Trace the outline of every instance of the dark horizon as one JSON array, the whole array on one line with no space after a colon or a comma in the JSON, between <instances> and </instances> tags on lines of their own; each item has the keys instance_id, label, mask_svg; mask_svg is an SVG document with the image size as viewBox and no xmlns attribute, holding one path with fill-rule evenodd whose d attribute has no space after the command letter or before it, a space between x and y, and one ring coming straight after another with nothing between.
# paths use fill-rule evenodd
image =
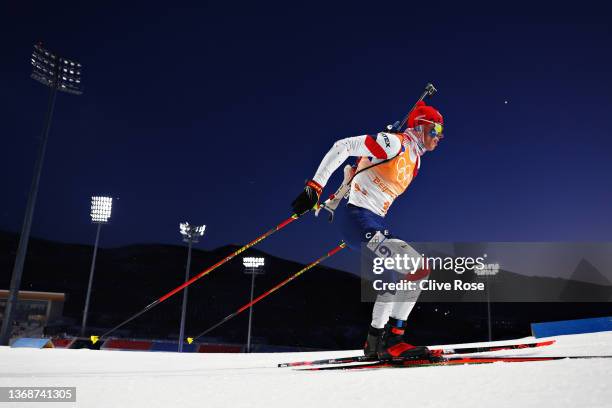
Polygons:
<instances>
[{"instance_id":1,"label":"dark horizon","mask_svg":"<svg viewBox=\"0 0 612 408\"><path fill-rule=\"evenodd\" d=\"M371 316L371 304L359 300L361 281L352 274L319 265L256 304L254 333L268 344L320 347L330 349L354 349L362 345L364 331ZM100 249L92 298L89 335L104 332L170 289L182 283L186 249L178 247L146 247ZM567 300L570 292L593 293L598 301L578 303L574 301L532 303L506 301L490 303L494 312L493 331L496 340L529 336L531 322L574 319L610 315L609 287L546 277L520 276L510 271L498 275L502 287L529 287L537 292L560 291ZM78 336L90 260L91 249L53 242L42 242L34 238L25 273L27 285L22 286L22 290L59 292L67 294L62 321L47 327L47 334ZM436 294L424 293L411 318L411 323L420 329L411 333L411 337L423 344L438 342L452 343L482 340L486 335L486 298L477 299L450 294L443 302ZM190 285L187 325L187 335L194 335L213 325L249 301L250 276L245 273L240 259L234 259L214 273ZM138 318L113 333L115 337L177 339L181 296L173 296L153 311ZM261 294L297 271L300 267L295 262L271 256L263 274L256 278L255 293ZM217 341L236 342L244 341L248 313L242 313L209 334ZM194 250L192 266L210 264L226 253ZM0 268L5 270L12 261L0 251ZM1 275L0 288L7 287L10 276ZM7 238L0 233L0 244ZM261 256L261 252L257 251L250 256Z\"/></svg>"}]
</instances>

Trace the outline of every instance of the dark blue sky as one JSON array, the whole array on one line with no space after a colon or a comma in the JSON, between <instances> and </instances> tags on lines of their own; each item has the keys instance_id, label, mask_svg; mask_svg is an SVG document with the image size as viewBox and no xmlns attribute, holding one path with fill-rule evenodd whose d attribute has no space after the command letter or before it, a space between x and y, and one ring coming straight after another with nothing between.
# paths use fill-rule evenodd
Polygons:
<instances>
[{"instance_id":1,"label":"dark blue sky","mask_svg":"<svg viewBox=\"0 0 612 408\"><path fill-rule=\"evenodd\" d=\"M3 7L3 32L0 171L2 186L0 229L20 231L46 106L47 89L30 79L29 55L35 41L42 40L49 49L82 62L85 93L82 97L59 94L32 231L34 236L70 242L93 243L95 229L89 222L89 196L104 193L117 198L111 224L103 229L102 246L155 242L179 244L178 222L186 220L209 226L200 248L248 242L289 215L289 204L336 139L381 130L383 126L402 117L429 81L440 90L431 102L445 114L445 139L434 153L425 155L420 173L406 193L392 207L388 220L395 234L409 241L440 241L449 240L610 241L612 228L612 144L609 119L612 108L612 73L610 10L596 5L567 8L513 3L499 8L433 6L416 8L412 3L381 8L306 4L299 6L196 5L175 7L150 3L141 6L105 4L99 8L83 3L59 8L58 3L36 4L8 0ZM309 215L261 244L260 248L287 258L308 262L337 244L339 237L333 225ZM349 269L350 255L341 252L329 264ZM339 175L331 179L326 195L337 186Z\"/></svg>"}]
</instances>

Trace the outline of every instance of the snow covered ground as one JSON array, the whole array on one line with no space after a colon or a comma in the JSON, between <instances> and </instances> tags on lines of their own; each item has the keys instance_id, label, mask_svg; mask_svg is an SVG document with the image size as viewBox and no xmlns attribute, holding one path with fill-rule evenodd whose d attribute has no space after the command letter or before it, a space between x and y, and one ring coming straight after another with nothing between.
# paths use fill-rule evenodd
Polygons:
<instances>
[{"instance_id":1,"label":"snow covered ground","mask_svg":"<svg viewBox=\"0 0 612 408\"><path fill-rule=\"evenodd\" d=\"M555 407L612 407L612 359L567 360L520 363L501 363L467 366L447 366L361 371L330 371L308 372L275 367L280 362L353 355L354 351L305 353L248 354L192 354L52 349L14 349L0 346L0 386L77 386L77 403L52 403L52 407L198 407L202 408L219 407L229 408L250 407L419 407ZM485 355L540 356L565 355L612 355L612 332L557 337L556 345L541 348L494 352ZM45 403L19 403L14 406L50 406ZM0 408L11 404L0 402Z\"/></svg>"}]
</instances>

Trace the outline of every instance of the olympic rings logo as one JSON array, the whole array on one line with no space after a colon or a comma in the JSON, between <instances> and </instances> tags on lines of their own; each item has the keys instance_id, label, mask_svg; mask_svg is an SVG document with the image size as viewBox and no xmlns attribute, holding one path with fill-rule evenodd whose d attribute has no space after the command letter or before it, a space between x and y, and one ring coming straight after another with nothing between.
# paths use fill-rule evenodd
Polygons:
<instances>
[{"instance_id":1,"label":"olympic rings logo","mask_svg":"<svg viewBox=\"0 0 612 408\"><path fill-rule=\"evenodd\" d=\"M408 164L406 159L402 156L403 157L399 157L396 163L397 176L396 177L397 181L405 188L406 188L412 179L412 173L408 171Z\"/></svg>"}]
</instances>

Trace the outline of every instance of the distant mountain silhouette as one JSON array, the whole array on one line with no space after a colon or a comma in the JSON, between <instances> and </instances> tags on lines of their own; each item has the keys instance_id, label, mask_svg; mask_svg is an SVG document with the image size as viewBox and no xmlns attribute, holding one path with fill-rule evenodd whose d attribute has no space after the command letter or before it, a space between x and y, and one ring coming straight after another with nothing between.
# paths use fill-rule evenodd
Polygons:
<instances>
[{"instance_id":1,"label":"distant mountain silhouette","mask_svg":"<svg viewBox=\"0 0 612 408\"><path fill-rule=\"evenodd\" d=\"M612 285L612 282L600 271L586 259L582 259L578 264L575 269L570 279L575 280L589 282L600 285Z\"/></svg>"},{"instance_id":2,"label":"distant mountain silhouette","mask_svg":"<svg viewBox=\"0 0 612 408\"><path fill-rule=\"evenodd\" d=\"M371 304L360 302L360 279L353 274L323 266L317 266L259 303L254 308L253 335L258 341L280 345L295 345L318 348L343 349L361 347L370 321ZM90 308L89 326L99 331L116 325L183 282L187 251L185 246L145 244L111 248L99 248ZM256 278L255 296L260 294L303 267L300 263L279 258L255 249L250 249L190 286L186 331L188 335L200 333L249 301L251 276L244 274L241 257L246 256L266 256L265 274ZM80 322L86 290L93 247L86 245L55 242L33 238L30 242L21 289L67 293L64 315ZM419 343L437 343L484 340L486 331L486 305L482 303L460 303L457 298L455 303L419 303L410 318L410 340ZM528 335L530 322L612 315L612 303L500 303L492 305L495 338L507 338ZM178 334L182 296L178 294L128 324L119 332L135 337L177 338ZM8 289L18 241L16 233L0 232L0 288ZM212 331L210 335L224 341L245 342L248 313L244 313ZM194 249L192 255L192 276L236 250L239 246L227 245L211 251ZM519 287L556 284L563 288L574 285L573 281L523 277Z\"/></svg>"}]
</instances>

